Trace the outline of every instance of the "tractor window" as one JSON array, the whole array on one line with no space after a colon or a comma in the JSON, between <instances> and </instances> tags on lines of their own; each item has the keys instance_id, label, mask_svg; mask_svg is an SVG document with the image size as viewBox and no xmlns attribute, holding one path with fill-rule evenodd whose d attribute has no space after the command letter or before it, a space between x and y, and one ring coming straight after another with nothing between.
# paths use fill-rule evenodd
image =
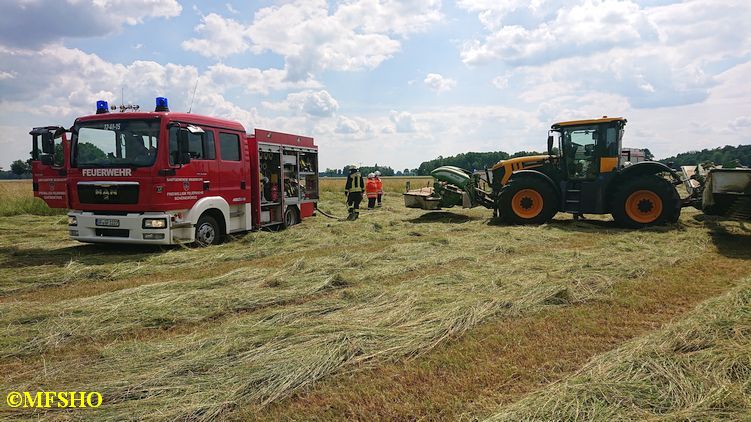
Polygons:
<instances>
[{"instance_id":1,"label":"tractor window","mask_svg":"<svg viewBox=\"0 0 751 422\"><path fill-rule=\"evenodd\" d=\"M606 131L606 140L605 147L604 156L609 157L616 157L619 155L618 140L618 132L615 127L609 127Z\"/></svg>"},{"instance_id":2,"label":"tractor window","mask_svg":"<svg viewBox=\"0 0 751 422\"><path fill-rule=\"evenodd\" d=\"M562 140L563 154L565 159L566 171L570 179L593 179L596 175L596 155L595 150L599 134L596 126L587 127L577 126L578 127L564 128L562 132Z\"/></svg>"}]
</instances>

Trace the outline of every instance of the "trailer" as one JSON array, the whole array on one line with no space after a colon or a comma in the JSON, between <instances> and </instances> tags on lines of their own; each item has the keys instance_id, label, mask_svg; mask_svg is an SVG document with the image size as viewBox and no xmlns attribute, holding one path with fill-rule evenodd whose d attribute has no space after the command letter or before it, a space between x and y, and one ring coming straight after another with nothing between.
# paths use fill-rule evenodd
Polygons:
<instances>
[{"instance_id":1,"label":"trailer","mask_svg":"<svg viewBox=\"0 0 751 422\"><path fill-rule=\"evenodd\" d=\"M226 235L269 227L289 227L314 214L319 195L318 164L318 148L310 137L258 129L248 133L240 123L202 115L170 112L166 98L158 97L154 112L129 112L111 113L107 102L98 100L96 114L77 118L69 130L59 126L40 127L32 129L32 170L34 195L43 199L51 208L68 208L68 231L72 240L96 243L128 243L165 245L187 243L206 245L219 243Z\"/></svg>"},{"instance_id":2,"label":"trailer","mask_svg":"<svg viewBox=\"0 0 751 422\"><path fill-rule=\"evenodd\" d=\"M684 184L689 195L687 203L709 215L718 215L741 220L751 220L751 168L725 168L706 163L693 166L681 166L681 170L684 176Z\"/></svg>"}]
</instances>

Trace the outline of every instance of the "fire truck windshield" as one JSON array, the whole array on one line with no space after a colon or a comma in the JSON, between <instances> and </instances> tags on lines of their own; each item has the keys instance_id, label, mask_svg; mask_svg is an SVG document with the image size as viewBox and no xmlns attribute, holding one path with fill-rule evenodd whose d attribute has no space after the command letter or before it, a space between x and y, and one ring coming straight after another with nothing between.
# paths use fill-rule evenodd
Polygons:
<instances>
[{"instance_id":1,"label":"fire truck windshield","mask_svg":"<svg viewBox=\"0 0 751 422\"><path fill-rule=\"evenodd\" d=\"M157 118L153 120L130 120L81 122L74 127L72 140L74 165L78 167L147 167L153 165L156 158L158 143L160 122Z\"/></svg>"}]
</instances>

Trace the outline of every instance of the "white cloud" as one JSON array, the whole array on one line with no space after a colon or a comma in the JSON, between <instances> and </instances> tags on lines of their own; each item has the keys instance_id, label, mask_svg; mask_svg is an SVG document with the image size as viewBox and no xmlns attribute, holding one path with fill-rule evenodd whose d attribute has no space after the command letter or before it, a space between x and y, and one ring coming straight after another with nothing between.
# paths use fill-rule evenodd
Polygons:
<instances>
[{"instance_id":1,"label":"white cloud","mask_svg":"<svg viewBox=\"0 0 751 422\"><path fill-rule=\"evenodd\" d=\"M487 33L484 37L467 41L462 45L461 58L466 64L479 66L493 62L501 62L511 69L506 74L492 81L496 86L505 88L513 81L510 90L520 90L523 101L538 102L556 95L597 92L624 96L633 107L644 108L668 107L705 101L716 82L712 69L726 67L751 55L751 27L745 24L751 17L751 3L736 0L719 3L710 8L700 1L642 6L633 1L585 0L564 3L560 8L550 7L558 2L543 0L528 2L509 0L499 2L464 0L459 2L460 7L477 13Z\"/></svg>"},{"instance_id":2,"label":"white cloud","mask_svg":"<svg viewBox=\"0 0 751 422\"><path fill-rule=\"evenodd\" d=\"M274 68L263 70L256 68L238 68L219 63L209 67L205 74L206 82L210 83L210 89L218 90L222 91L228 88L238 88L251 93L260 93L265 95L274 90L301 89L319 88L323 85L312 79L296 81L288 81L286 77L287 73L284 69L274 69Z\"/></svg>"},{"instance_id":3,"label":"white cloud","mask_svg":"<svg viewBox=\"0 0 751 422\"><path fill-rule=\"evenodd\" d=\"M351 136L357 139L360 139L367 135L372 134L373 130L371 123L365 119L357 117L351 118L343 116L338 116L336 122L334 133Z\"/></svg>"},{"instance_id":4,"label":"white cloud","mask_svg":"<svg viewBox=\"0 0 751 422\"><path fill-rule=\"evenodd\" d=\"M19 2L6 1L0 2L0 44L11 46L36 47L58 41L65 37L86 37L107 35L119 31L123 25L135 25L143 23L147 18L171 18L179 15L183 9L177 0L35 0Z\"/></svg>"},{"instance_id":5,"label":"white cloud","mask_svg":"<svg viewBox=\"0 0 751 422\"><path fill-rule=\"evenodd\" d=\"M398 133L404 133L415 132L417 129L415 120L411 113L403 111L401 112L395 111L391 111L389 116L390 120L393 125L393 130Z\"/></svg>"},{"instance_id":6,"label":"white cloud","mask_svg":"<svg viewBox=\"0 0 751 422\"><path fill-rule=\"evenodd\" d=\"M290 111L307 114L308 116L319 117L330 117L338 110L339 106L338 102L325 90L316 91L309 90L300 92L288 94L285 100L276 103L270 102L263 102L265 108L276 111Z\"/></svg>"},{"instance_id":7,"label":"white cloud","mask_svg":"<svg viewBox=\"0 0 751 422\"><path fill-rule=\"evenodd\" d=\"M509 75L499 75L492 80L493 85L497 88L500 89L504 89L508 87L509 81Z\"/></svg>"},{"instance_id":8,"label":"white cloud","mask_svg":"<svg viewBox=\"0 0 751 422\"><path fill-rule=\"evenodd\" d=\"M464 44L461 54L462 59L466 64L481 65L497 59L518 64L527 64L545 62L558 58L576 55L585 55L619 46L634 45L656 39L656 30L636 3L629 1L603 0L605 1L586 1L580 4L560 9L554 21L542 23L532 30L520 25L509 25L485 24L492 32L482 41L475 40Z\"/></svg>"},{"instance_id":9,"label":"white cloud","mask_svg":"<svg viewBox=\"0 0 751 422\"><path fill-rule=\"evenodd\" d=\"M243 52L250 48L247 30L243 25L232 19L228 19L214 13L210 14L202 17L201 23L195 27L195 31L202 35L202 38L193 38L183 41L181 45L185 50L192 51L207 57L211 57L220 58Z\"/></svg>"},{"instance_id":10,"label":"white cloud","mask_svg":"<svg viewBox=\"0 0 751 422\"><path fill-rule=\"evenodd\" d=\"M327 69L345 71L372 69L391 57L401 49L401 39L409 34L426 30L430 25L441 20L440 1L353 0L330 8L326 0L298 0L293 2L261 8L257 11L252 22L248 25L214 14L206 15L196 29L200 37L191 39L183 43L183 48L211 57L225 57L250 50L255 53L272 52L284 57L289 79L307 79L311 73Z\"/></svg>"},{"instance_id":11,"label":"white cloud","mask_svg":"<svg viewBox=\"0 0 751 422\"><path fill-rule=\"evenodd\" d=\"M457 82L452 79L443 77L442 75L434 73L429 73L424 80L424 83L432 90L438 93L446 92L452 90L456 86Z\"/></svg>"},{"instance_id":12,"label":"white cloud","mask_svg":"<svg viewBox=\"0 0 751 422\"><path fill-rule=\"evenodd\" d=\"M728 127L731 131L736 132L743 132L747 135L751 129L751 117L747 116L740 116L728 122Z\"/></svg>"},{"instance_id":13,"label":"white cloud","mask_svg":"<svg viewBox=\"0 0 751 422\"><path fill-rule=\"evenodd\" d=\"M225 5L228 11L233 14L237 14L240 12L230 3L226 3Z\"/></svg>"}]
</instances>

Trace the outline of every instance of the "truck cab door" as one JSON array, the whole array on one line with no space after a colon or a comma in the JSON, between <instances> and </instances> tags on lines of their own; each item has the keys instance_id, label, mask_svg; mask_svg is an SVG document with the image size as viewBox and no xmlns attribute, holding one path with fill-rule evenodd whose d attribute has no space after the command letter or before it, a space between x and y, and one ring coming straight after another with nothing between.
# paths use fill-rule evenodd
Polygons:
<instances>
[{"instance_id":1,"label":"truck cab door","mask_svg":"<svg viewBox=\"0 0 751 422\"><path fill-rule=\"evenodd\" d=\"M41 198L52 208L69 208L69 199L67 181L70 162L70 145L65 128L57 126L34 128L30 133L32 137L32 158L31 162L34 196Z\"/></svg>"},{"instance_id":2,"label":"truck cab door","mask_svg":"<svg viewBox=\"0 0 751 422\"><path fill-rule=\"evenodd\" d=\"M250 172L248 167L249 159L248 155L249 153L247 143L244 138L240 133L225 131L220 129L218 134L219 144L219 191L221 196L226 200L229 205L238 205L246 203L250 201Z\"/></svg>"}]
</instances>

